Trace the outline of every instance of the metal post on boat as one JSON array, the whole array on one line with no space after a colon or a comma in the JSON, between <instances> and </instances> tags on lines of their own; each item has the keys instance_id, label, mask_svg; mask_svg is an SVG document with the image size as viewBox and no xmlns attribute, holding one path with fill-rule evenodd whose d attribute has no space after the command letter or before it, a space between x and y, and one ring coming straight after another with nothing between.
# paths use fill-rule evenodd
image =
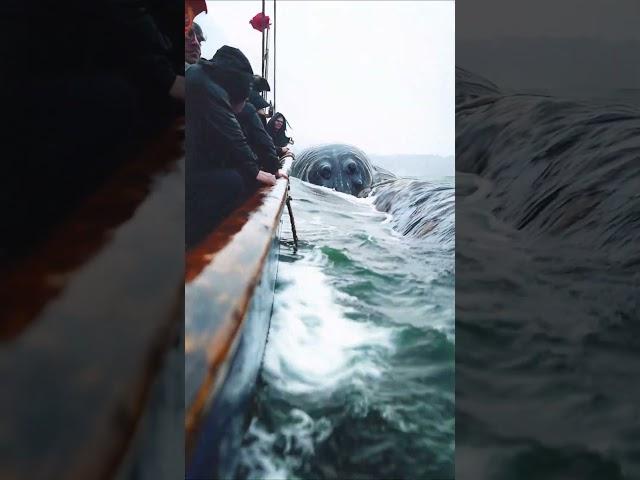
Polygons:
<instances>
[{"instance_id":1,"label":"metal post on boat","mask_svg":"<svg viewBox=\"0 0 640 480\"><path fill-rule=\"evenodd\" d=\"M264 61L265 57L265 38L264 27L265 26L261 25L262 43L262 47L261 68L261 75L264 79L265 73L265 65ZM261 21L264 21L265 11L265 4L266 0L262 0L262 17Z\"/></svg>"},{"instance_id":2,"label":"metal post on boat","mask_svg":"<svg viewBox=\"0 0 640 480\"><path fill-rule=\"evenodd\" d=\"M277 52L276 43L276 24L277 20L276 11L276 0L273 0L273 11L274 19L273 24L274 34L273 38L274 48L273 76L273 108L274 112L277 111L276 106L276 56Z\"/></svg>"},{"instance_id":3,"label":"metal post on boat","mask_svg":"<svg viewBox=\"0 0 640 480\"><path fill-rule=\"evenodd\" d=\"M294 243L294 247L293 254L297 253L298 247L298 240L293 213L291 205L292 198L290 194L290 183L287 186L287 191L286 196L287 194L286 204L290 220L292 231Z\"/></svg>"},{"instance_id":4,"label":"metal post on boat","mask_svg":"<svg viewBox=\"0 0 640 480\"><path fill-rule=\"evenodd\" d=\"M266 80L268 78L269 64L269 34L270 28L268 27L267 26L266 33L265 51L264 56L264 71L263 76Z\"/></svg>"}]
</instances>

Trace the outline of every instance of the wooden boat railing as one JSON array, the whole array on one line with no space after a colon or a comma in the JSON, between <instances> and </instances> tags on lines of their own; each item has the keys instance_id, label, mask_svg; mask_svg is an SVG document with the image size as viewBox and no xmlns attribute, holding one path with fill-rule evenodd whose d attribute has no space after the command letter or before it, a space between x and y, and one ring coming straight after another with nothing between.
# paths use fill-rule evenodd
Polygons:
<instances>
[{"instance_id":1,"label":"wooden boat railing","mask_svg":"<svg viewBox=\"0 0 640 480\"><path fill-rule=\"evenodd\" d=\"M3 274L0 284L0 308L3 320L0 330L0 371L3 387L0 404L2 418L0 478L57 478L100 479L120 475L123 459L137 448L134 440L153 389L169 350L183 347L174 343L182 329L183 314L184 238L184 157L183 153L184 119L180 119L171 129L152 141L124 165L39 247L30 257Z\"/></svg>"},{"instance_id":2,"label":"wooden boat railing","mask_svg":"<svg viewBox=\"0 0 640 480\"><path fill-rule=\"evenodd\" d=\"M260 318L251 321L261 324L269 321L273 300L273 289L275 285L275 274L272 263L277 264L278 241L281 218L287 197L288 180L280 179L275 186L261 188L217 227L202 243L189 251L186 257L185 290L185 445L187 463L193 458L207 415L225 416L232 413L223 411L211 412L217 392L221 389L249 316L255 314ZM257 355L262 353L268 326L253 338L263 342L262 349L256 345ZM255 302L261 288L267 291L265 302ZM287 170L291 164L291 157L284 163ZM251 367L257 371L261 358Z\"/></svg>"}]
</instances>

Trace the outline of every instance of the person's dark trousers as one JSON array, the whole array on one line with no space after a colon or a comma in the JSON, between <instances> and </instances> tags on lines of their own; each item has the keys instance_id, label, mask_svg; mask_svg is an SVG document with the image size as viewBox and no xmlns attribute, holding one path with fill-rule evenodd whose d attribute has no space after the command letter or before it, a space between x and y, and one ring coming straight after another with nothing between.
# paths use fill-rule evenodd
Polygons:
<instances>
[{"instance_id":1,"label":"person's dark trousers","mask_svg":"<svg viewBox=\"0 0 640 480\"><path fill-rule=\"evenodd\" d=\"M187 250L202 242L220 222L235 208L240 204L245 197L247 192L241 175L234 169L215 169L205 173L191 174L187 173L187 178L185 196L186 201L185 208L185 241Z\"/></svg>"}]
</instances>

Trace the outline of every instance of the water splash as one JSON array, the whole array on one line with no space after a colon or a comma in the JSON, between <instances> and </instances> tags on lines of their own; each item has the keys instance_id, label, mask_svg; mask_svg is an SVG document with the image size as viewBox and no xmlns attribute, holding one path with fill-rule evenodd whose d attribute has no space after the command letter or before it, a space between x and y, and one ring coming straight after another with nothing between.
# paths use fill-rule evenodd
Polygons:
<instances>
[{"instance_id":1,"label":"water splash","mask_svg":"<svg viewBox=\"0 0 640 480\"><path fill-rule=\"evenodd\" d=\"M282 288L277 296L263 369L263 373L277 389L291 393L316 393L329 394L340 382L351 381L360 376L377 377L381 372L371 355L363 350L376 347L388 349L392 347L392 332L388 329L351 319L356 312L355 305L357 299L332 289L326 276L321 269L322 264L329 263L319 250L315 250L302 261L291 263L282 263L278 273Z\"/></svg>"},{"instance_id":2,"label":"water splash","mask_svg":"<svg viewBox=\"0 0 640 480\"><path fill-rule=\"evenodd\" d=\"M395 229L394 214L376 210L373 198L358 198L292 179L293 206L301 242L297 255L286 246L291 230L284 224L275 304L256 405L256 410L244 442L238 478L354 478L374 471L385 477L452 478L454 428L453 417L453 256L450 248L437 237L407 238ZM452 211L449 218L440 217L443 224L454 221Z\"/></svg>"}]
</instances>

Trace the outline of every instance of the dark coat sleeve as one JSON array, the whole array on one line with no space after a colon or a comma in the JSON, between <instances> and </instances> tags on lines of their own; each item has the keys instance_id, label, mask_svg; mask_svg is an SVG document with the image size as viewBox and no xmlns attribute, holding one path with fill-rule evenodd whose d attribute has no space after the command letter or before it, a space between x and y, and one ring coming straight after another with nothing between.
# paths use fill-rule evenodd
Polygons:
<instances>
[{"instance_id":1,"label":"dark coat sleeve","mask_svg":"<svg viewBox=\"0 0 640 480\"><path fill-rule=\"evenodd\" d=\"M187 125L185 134L187 166L193 173L214 168L235 168L240 172L250 187L254 182L259 170L256 157L250 147L235 114L232 109L226 92L212 80L207 66L203 64L195 64L186 71L186 97L185 104Z\"/></svg>"},{"instance_id":2,"label":"dark coat sleeve","mask_svg":"<svg viewBox=\"0 0 640 480\"><path fill-rule=\"evenodd\" d=\"M257 159L249 145L244 133L235 115L228 102L222 98L216 95L209 116L212 128L216 130L225 141L231 154L231 160L233 164L241 173L246 180L250 182L254 181L260 169L257 163Z\"/></svg>"},{"instance_id":3,"label":"dark coat sleeve","mask_svg":"<svg viewBox=\"0 0 640 480\"><path fill-rule=\"evenodd\" d=\"M238 117L247 136L248 143L256 155L263 170L273 174L277 173L279 166L278 156L271 136L267 133L261 120L253 105L247 104L242 112Z\"/></svg>"}]
</instances>

